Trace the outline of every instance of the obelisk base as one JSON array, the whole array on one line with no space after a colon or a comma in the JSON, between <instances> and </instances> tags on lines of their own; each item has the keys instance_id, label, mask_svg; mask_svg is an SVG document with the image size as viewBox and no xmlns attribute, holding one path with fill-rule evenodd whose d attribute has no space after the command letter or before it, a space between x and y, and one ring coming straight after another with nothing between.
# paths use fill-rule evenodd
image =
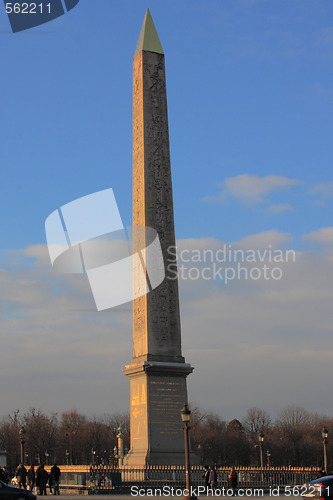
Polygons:
<instances>
[{"instance_id":1,"label":"obelisk base","mask_svg":"<svg viewBox=\"0 0 333 500\"><path fill-rule=\"evenodd\" d=\"M130 424L131 428L131 448L124 460L124 466L143 467L153 465L184 465L185 458L183 425L180 412L185 403L187 404L187 395L186 378L193 370L190 364L152 361L145 361L138 364L134 362L125 368L124 373L130 378L131 400ZM193 457L193 465L197 464L196 457Z\"/></svg>"}]
</instances>

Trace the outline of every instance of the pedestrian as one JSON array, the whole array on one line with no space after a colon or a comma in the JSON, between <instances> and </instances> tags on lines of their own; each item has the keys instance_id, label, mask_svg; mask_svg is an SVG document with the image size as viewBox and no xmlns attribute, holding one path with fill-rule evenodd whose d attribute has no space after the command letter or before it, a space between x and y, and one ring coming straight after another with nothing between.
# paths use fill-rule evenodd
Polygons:
<instances>
[{"instance_id":1,"label":"pedestrian","mask_svg":"<svg viewBox=\"0 0 333 500\"><path fill-rule=\"evenodd\" d=\"M51 469L50 473L52 481L53 487L53 494L56 495L60 495L60 490L59 486L61 473L60 469L57 465L56 462Z\"/></svg>"},{"instance_id":2,"label":"pedestrian","mask_svg":"<svg viewBox=\"0 0 333 500\"><path fill-rule=\"evenodd\" d=\"M209 483L212 489L215 489L217 485L217 474L215 468L215 466L212 466L209 473Z\"/></svg>"},{"instance_id":3,"label":"pedestrian","mask_svg":"<svg viewBox=\"0 0 333 500\"><path fill-rule=\"evenodd\" d=\"M19 488L23 488L26 489L27 470L26 469L23 463L22 463L17 467L16 472L17 481Z\"/></svg>"},{"instance_id":4,"label":"pedestrian","mask_svg":"<svg viewBox=\"0 0 333 500\"><path fill-rule=\"evenodd\" d=\"M48 473L48 483L50 491L50 494L54 493L53 492L53 483L52 478L50 473Z\"/></svg>"},{"instance_id":5,"label":"pedestrian","mask_svg":"<svg viewBox=\"0 0 333 500\"><path fill-rule=\"evenodd\" d=\"M6 466L4 466L3 469L3 482L4 480L5 484L9 484L10 480L10 475L8 471Z\"/></svg>"},{"instance_id":6,"label":"pedestrian","mask_svg":"<svg viewBox=\"0 0 333 500\"><path fill-rule=\"evenodd\" d=\"M32 491L34 491L35 486L36 482L36 475L35 470L33 465L31 465L27 473L29 489Z\"/></svg>"},{"instance_id":7,"label":"pedestrian","mask_svg":"<svg viewBox=\"0 0 333 500\"><path fill-rule=\"evenodd\" d=\"M0 480L4 482L4 473L3 468L0 468Z\"/></svg>"},{"instance_id":8,"label":"pedestrian","mask_svg":"<svg viewBox=\"0 0 333 500\"><path fill-rule=\"evenodd\" d=\"M202 476L203 480L204 478L204 483L206 492L209 486L209 481L210 469L208 465L205 465L204 468L204 474Z\"/></svg>"},{"instance_id":9,"label":"pedestrian","mask_svg":"<svg viewBox=\"0 0 333 500\"><path fill-rule=\"evenodd\" d=\"M36 475L36 486L38 486L39 491L39 495L47 495L46 488L48 481L48 474L46 470L45 471L44 466L42 463L37 470Z\"/></svg>"},{"instance_id":10,"label":"pedestrian","mask_svg":"<svg viewBox=\"0 0 333 500\"><path fill-rule=\"evenodd\" d=\"M228 487L232 489L232 496L236 496L237 491L236 490L238 483L238 478L236 470L232 467L229 474L228 479Z\"/></svg>"}]
</instances>

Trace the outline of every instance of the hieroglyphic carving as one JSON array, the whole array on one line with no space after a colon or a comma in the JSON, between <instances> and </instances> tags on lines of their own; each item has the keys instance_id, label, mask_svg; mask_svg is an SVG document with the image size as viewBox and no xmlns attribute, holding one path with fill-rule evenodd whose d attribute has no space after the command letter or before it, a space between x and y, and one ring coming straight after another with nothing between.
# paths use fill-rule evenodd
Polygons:
<instances>
[{"instance_id":1,"label":"hieroglyphic carving","mask_svg":"<svg viewBox=\"0 0 333 500\"><path fill-rule=\"evenodd\" d=\"M147 402L146 381L143 379L137 379L132 381L131 386L131 439L135 441L138 446L140 442L143 445L147 443Z\"/></svg>"},{"instance_id":2,"label":"hieroglyphic carving","mask_svg":"<svg viewBox=\"0 0 333 500\"><path fill-rule=\"evenodd\" d=\"M174 272L175 266L167 249L175 246L175 240L168 126L164 55L155 53L142 51L134 57L133 110L133 226L151 226L158 232L164 257L166 274L167 279L157 288L144 297L135 300L133 307L133 323L134 357L150 354L160 356L167 355L181 358L181 342L179 308L178 283L171 274L169 266L172 262Z\"/></svg>"},{"instance_id":3,"label":"hieroglyphic carving","mask_svg":"<svg viewBox=\"0 0 333 500\"><path fill-rule=\"evenodd\" d=\"M133 68L133 226L145 226L145 219L144 215L145 209L144 146L143 98L142 59L142 57L138 56L134 59ZM144 295L134 300L133 305L133 356L134 358L147 352L147 296ZM141 280L145 277L137 269L133 269L133 279L134 297L135 295L135 289L142 286ZM133 233L133 255L137 251L136 247L145 248L144 242L136 242L136 235Z\"/></svg>"}]
</instances>

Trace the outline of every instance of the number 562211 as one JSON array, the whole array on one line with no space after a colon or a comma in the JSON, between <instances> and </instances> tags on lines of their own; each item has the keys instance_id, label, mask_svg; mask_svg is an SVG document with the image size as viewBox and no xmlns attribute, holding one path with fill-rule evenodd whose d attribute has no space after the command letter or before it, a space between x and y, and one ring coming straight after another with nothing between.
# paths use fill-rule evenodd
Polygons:
<instances>
[{"instance_id":1,"label":"number 562211","mask_svg":"<svg viewBox=\"0 0 333 500\"><path fill-rule=\"evenodd\" d=\"M42 2L41 4L33 3L21 3L23 4L8 2L6 4L6 10L7 14L37 14L37 13L41 14L46 13L50 14L51 12L51 3L48 4L43 6Z\"/></svg>"}]
</instances>

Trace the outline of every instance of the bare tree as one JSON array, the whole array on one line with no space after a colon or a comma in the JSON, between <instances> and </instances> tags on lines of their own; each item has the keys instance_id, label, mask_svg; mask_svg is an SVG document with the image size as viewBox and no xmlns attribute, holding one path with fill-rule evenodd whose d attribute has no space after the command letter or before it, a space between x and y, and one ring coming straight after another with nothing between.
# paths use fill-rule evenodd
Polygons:
<instances>
[{"instance_id":1,"label":"bare tree","mask_svg":"<svg viewBox=\"0 0 333 500\"><path fill-rule=\"evenodd\" d=\"M323 466L323 443L320 430L325 426L329 429L329 441L327 446L328 466L332 468L333 446L333 418L323 415L312 414L300 407L294 406L283 409L273 425L270 415L265 411L256 407L250 408L242 422L235 418L228 423L219 415L205 412L196 407L191 407L191 435L192 449L200 458L202 464L235 465L258 464L258 432L263 432L265 436L264 445L264 457L269 449L271 464L275 466L293 465L298 466ZM56 415L48 416L40 410L31 409L22 415L18 410L0 420L0 448L7 450L9 467L13 472L20 460L20 439L19 430L23 425L26 430L25 438L26 462L35 462L56 461L63 464L72 460L73 464L90 464L94 459L97 464L113 463L113 449L116 445L119 425L124 436L124 445L129 449L130 427L129 413L108 414L101 417L94 416L89 419L74 409L63 413L59 421Z\"/></svg>"},{"instance_id":2,"label":"bare tree","mask_svg":"<svg viewBox=\"0 0 333 500\"><path fill-rule=\"evenodd\" d=\"M9 471L13 472L18 464L20 460L20 451L19 430L22 425L19 414L19 410L16 410L13 414L3 418L0 423L0 448L7 451L7 457L8 461L7 463Z\"/></svg>"},{"instance_id":3,"label":"bare tree","mask_svg":"<svg viewBox=\"0 0 333 500\"><path fill-rule=\"evenodd\" d=\"M32 463L46 463L54 457L58 424L56 415L52 415L49 417L40 410L32 408L23 415L22 420L23 425L26 431L25 438L26 444L25 448L27 453L26 461Z\"/></svg>"},{"instance_id":4,"label":"bare tree","mask_svg":"<svg viewBox=\"0 0 333 500\"><path fill-rule=\"evenodd\" d=\"M272 422L269 413L257 407L253 407L248 410L246 415L243 421L243 425L246 432L252 437L256 436L259 433L266 433L270 429Z\"/></svg>"},{"instance_id":5,"label":"bare tree","mask_svg":"<svg viewBox=\"0 0 333 500\"><path fill-rule=\"evenodd\" d=\"M200 458L202 464L216 464L220 465L224 464L226 459L225 452L226 423L219 415L211 413L206 414L200 413L198 409L197 409L193 424L191 418L191 435L192 449Z\"/></svg>"},{"instance_id":6,"label":"bare tree","mask_svg":"<svg viewBox=\"0 0 333 500\"><path fill-rule=\"evenodd\" d=\"M309 458L309 452L308 447L305 442L305 436L312 431L313 423L311 416L304 408L296 406L290 406L282 410L276 422L276 428L280 435L280 440L282 445L285 449L284 454L284 460L288 460L290 465L306 465Z\"/></svg>"},{"instance_id":7,"label":"bare tree","mask_svg":"<svg viewBox=\"0 0 333 500\"><path fill-rule=\"evenodd\" d=\"M60 426L58 434L58 459L62 458L63 463L76 464L84 462L85 451L83 450L82 437L80 435L86 421L86 416L81 414L75 409L71 409L70 411L62 413Z\"/></svg>"}]
</instances>

